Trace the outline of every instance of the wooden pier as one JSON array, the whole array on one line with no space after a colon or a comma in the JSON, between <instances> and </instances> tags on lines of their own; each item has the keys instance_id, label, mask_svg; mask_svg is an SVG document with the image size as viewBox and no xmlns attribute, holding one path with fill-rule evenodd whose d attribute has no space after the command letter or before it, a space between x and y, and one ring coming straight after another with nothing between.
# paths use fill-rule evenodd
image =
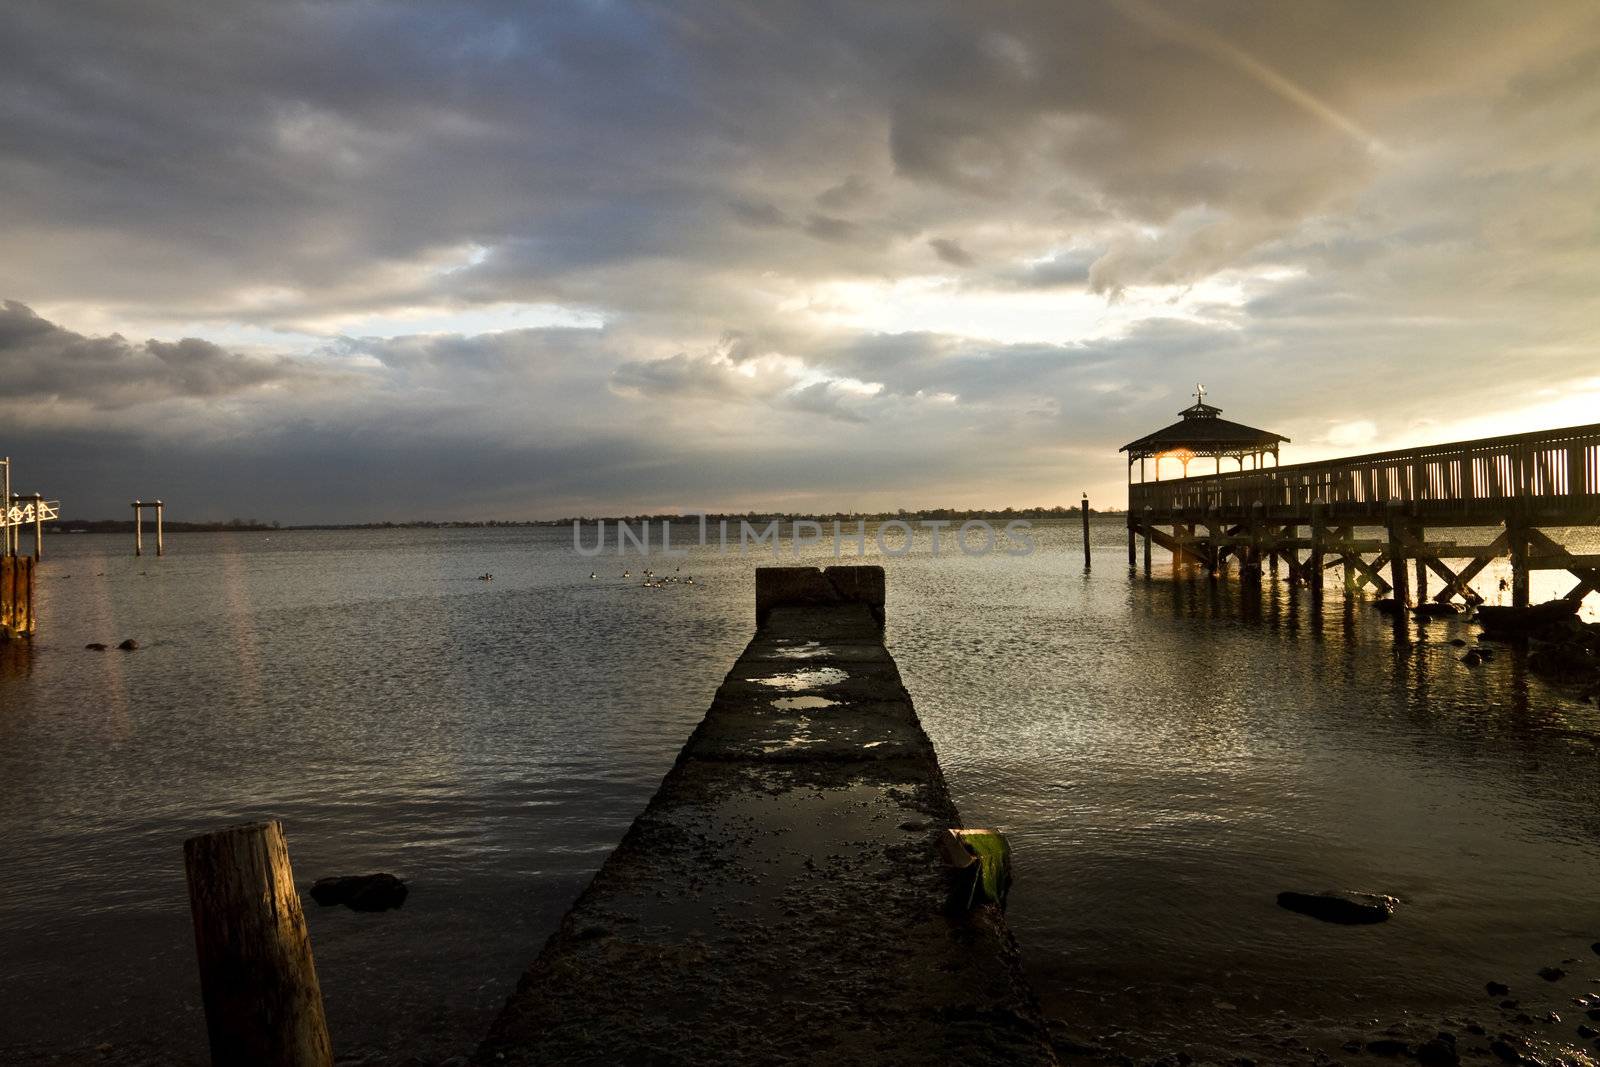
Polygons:
<instances>
[{"instance_id":1,"label":"wooden pier","mask_svg":"<svg viewBox=\"0 0 1600 1067\"><path fill-rule=\"evenodd\" d=\"M1369 587L1406 605L1429 600L1430 576L1439 582L1433 602L1484 600L1471 583L1497 558L1510 560L1512 603L1523 607L1529 602L1529 575L1536 570L1568 572L1575 582L1564 597L1579 600L1600 590L1600 555L1572 552L1559 541L1565 529L1600 526L1600 423L1309 463L1225 472L1205 475L1134 483L1131 474L1135 460L1155 457L1157 475L1166 452L1142 451L1140 441L1128 446L1130 475L1128 526L1129 566L1139 565L1138 539L1143 538L1143 572L1150 574L1152 544L1172 553L1175 568L1222 575L1233 560L1247 581L1284 564L1288 578L1321 592L1325 572L1340 568L1347 592ZM1184 464L1211 453L1182 448Z\"/></svg>"}]
</instances>

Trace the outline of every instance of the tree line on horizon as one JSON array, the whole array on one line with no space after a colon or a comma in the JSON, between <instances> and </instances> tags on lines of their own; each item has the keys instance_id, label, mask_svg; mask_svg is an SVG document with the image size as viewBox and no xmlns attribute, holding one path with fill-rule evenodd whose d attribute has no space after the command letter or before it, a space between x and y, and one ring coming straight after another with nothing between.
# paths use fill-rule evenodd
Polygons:
<instances>
[{"instance_id":1,"label":"tree line on horizon","mask_svg":"<svg viewBox=\"0 0 1600 1067\"><path fill-rule=\"evenodd\" d=\"M358 523L313 523L284 525L277 521L253 518L203 521L163 520L166 532L268 532L278 530L442 529L459 528L502 528L564 526L571 524L669 522L676 524L698 524L700 516L677 513L641 513L637 514L570 517L551 520L407 520ZM725 520L768 523L808 520L824 522L947 520L987 519L1028 520L1064 519L1078 516L1081 508L1058 505L1050 507L987 509L936 508L867 512L808 513L804 512L708 512L704 520L711 525ZM51 529L64 533L131 533L135 526L131 519L68 519L53 523ZM1090 515L1125 515L1125 509L1091 509Z\"/></svg>"}]
</instances>

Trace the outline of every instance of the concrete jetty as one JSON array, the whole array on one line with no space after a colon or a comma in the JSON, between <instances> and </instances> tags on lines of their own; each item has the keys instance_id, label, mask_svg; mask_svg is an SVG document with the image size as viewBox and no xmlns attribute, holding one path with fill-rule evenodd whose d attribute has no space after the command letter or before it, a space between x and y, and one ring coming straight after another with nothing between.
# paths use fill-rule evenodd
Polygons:
<instances>
[{"instance_id":1,"label":"concrete jetty","mask_svg":"<svg viewBox=\"0 0 1600 1067\"><path fill-rule=\"evenodd\" d=\"M1055 1064L1037 1003L1020 974L1017 950L999 909L989 904L963 913L948 904L955 875L941 863L937 840L945 829L961 826L935 755L883 641L884 575L879 567L758 568L757 630L657 792L528 970L474 1059L479 1064L676 1063Z\"/></svg>"}]
</instances>

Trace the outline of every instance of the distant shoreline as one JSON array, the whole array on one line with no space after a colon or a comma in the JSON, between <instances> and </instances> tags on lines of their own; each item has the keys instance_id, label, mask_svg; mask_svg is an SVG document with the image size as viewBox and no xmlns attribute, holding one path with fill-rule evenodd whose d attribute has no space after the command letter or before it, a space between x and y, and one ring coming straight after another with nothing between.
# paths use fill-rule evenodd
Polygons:
<instances>
[{"instance_id":1,"label":"distant shoreline","mask_svg":"<svg viewBox=\"0 0 1600 1067\"><path fill-rule=\"evenodd\" d=\"M573 524L667 522L697 525L700 516L675 514L643 514L623 516L572 517L553 520L467 520L343 523L284 524L254 520L215 522L166 521L163 525L166 533L215 533L358 530L563 527ZM805 513L708 513L704 521L713 524L723 520L767 523L805 521L853 523L860 521L868 522L970 519L1044 521L1063 521L1079 518L1080 509L1059 507L1047 509L960 510L952 509L866 513L809 514ZM130 534L135 530L132 520L88 520L74 519L53 523L45 529L51 534ZM1126 509L1090 509L1091 516L1125 516ZM147 520L145 530L153 528Z\"/></svg>"}]
</instances>

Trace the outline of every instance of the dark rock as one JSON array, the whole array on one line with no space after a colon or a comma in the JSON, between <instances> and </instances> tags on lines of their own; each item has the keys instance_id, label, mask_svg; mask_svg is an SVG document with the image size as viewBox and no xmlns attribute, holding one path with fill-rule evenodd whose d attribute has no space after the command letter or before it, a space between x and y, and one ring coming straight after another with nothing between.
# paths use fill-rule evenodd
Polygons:
<instances>
[{"instance_id":1,"label":"dark rock","mask_svg":"<svg viewBox=\"0 0 1600 1067\"><path fill-rule=\"evenodd\" d=\"M1475 651L1469 651L1461 658L1460 662L1468 666L1478 666L1483 662L1483 658L1479 652Z\"/></svg>"},{"instance_id":2,"label":"dark rock","mask_svg":"<svg viewBox=\"0 0 1600 1067\"><path fill-rule=\"evenodd\" d=\"M1480 1024L1473 1022L1467 1024L1464 1028L1467 1032L1476 1036L1484 1036L1487 1032Z\"/></svg>"},{"instance_id":3,"label":"dark rock","mask_svg":"<svg viewBox=\"0 0 1600 1067\"><path fill-rule=\"evenodd\" d=\"M1586 1013L1588 1018L1595 1021L1600 1021L1600 1008L1590 1008Z\"/></svg>"},{"instance_id":4,"label":"dark rock","mask_svg":"<svg viewBox=\"0 0 1600 1067\"><path fill-rule=\"evenodd\" d=\"M1490 1050L1501 1060L1512 1063L1518 1063L1522 1061L1522 1054L1504 1040L1498 1039L1490 1043Z\"/></svg>"},{"instance_id":5,"label":"dark rock","mask_svg":"<svg viewBox=\"0 0 1600 1067\"><path fill-rule=\"evenodd\" d=\"M1504 996L1510 993L1509 987L1503 983L1492 981L1488 981L1485 987L1488 994L1492 996Z\"/></svg>"},{"instance_id":6,"label":"dark rock","mask_svg":"<svg viewBox=\"0 0 1600 1067\"><path fill-rule=\"evenodd\" d=\"M1421 1045L1416 1052L1416 1057L1420 1063L1432 1067L1446 1067L1460 1063L1454 1043L1435 1038Z\"/></svg>"},{"instance_id":7,"label":"dark rock","mask_svg":"<svg viewBox=\"0 0 1600 1067\"><path fill-rule=\"evenodd\" d=\"M1562 1022L1561 1016L1556 1011L1548 1011L1543 1018L1544 1022L1553 1024Z\"/></svg>"},{"instance_id":8,"label":"dark rock","mask_svg":"<svg viewBox=\"0 0 1600 1067\"><path fill-rule=\"evenodd\" d=\"M1597 954L1600 954L1600 942L1596 942L1591 945L1591 950Z\"/></svg>"},{"instance_id":9,"label":"dark rock","mask_svg":"<svg viewBox=\"0 0 1600 1067\"><path fill-rule=\"evenodd\" d=\"M118 644L117 649L125 651L131 651L138 650L140 646L136 639L129 638Z\"/></svg>"},{"instance_id":10,"label":"dark rock","mask_svg":"<svg viewBox=\"0 0 1600 1067\"><path fill-rule=\"evenodd\" d=\"M1449 642L1452 646L1459 647L1465 646L1467 642L1463 639L1459 638L1454 638Z\"/></svg>"},{"instance_id":11,"label":"dark rock","mask_svg":"<svg viewBox=\"0 0 1600 1067\"><path fill-rule=\"evenodd\" d=\"M1411 1047L1403 1041L1390 1038L1385 1038L1368 1042L1365 1047L1369 1053L1382 1056L1411 1056Z\"/></svg>"},{"instance_id":12,"label":"dark rock","mask_svg":"<svg viewBox=\"0 0 1600 1067\"><path fill-rule=\"evenodd\" d=\"M1394 598L1380 598L1374 602L1374 607L1381 613L1393 615L1398 613L1399 609Z\"/></svg>"},{"instance_id":13,"label":"dark rock","mask_svg":"<svg viewBox=\"0 0 1600 1067\"><path fill-rule=\"evenodd\" d=\"M1541 968L1538 972L1539 976L1547 981L1553 982L1558 981L1566 977L1566 972L1560 968L1551 966L1547 966Z\"/></svg>"},{"instance_id":14,"label":"dark rock","mask_svg":"<svg viewBox=\"0 0 1600 1067\"><path fill-rule=\"evenodd\" d=\"M1351 925L1376 923L1386 921L1400 902L1395 898L1381 895L1330 890L1322 893L1312 894L1289 891L1279 892L1277 902L1280 907L1329 922Z\"/></svg>"},{"instance_id":15,"label":"dark rock","mask_svg":"<svg viewBox=\"0 0 1600 1067\"><path fill-rule=\"evenodd\" d=\"M85 645L85 650L101 652L106 651L108 646L105 643L94 642Z\"/></svg>"},{"instance_id":16,"label":"dark rock","mask_svg":"<svg viewBox=\"0 0 1600 1067\"><path fill-rule=\"evenodd\" d=\"M313 884L309 893L320 906L330 906L343 904L353 910L372 912L388 910L401 907L408 894L407 887L401 879L385 872L355 876L339 876L320 879Z\"/></svg>"},{"instance_id":17,"label":"dark rock","mask_svg":"<svg viewBox=\"0 0 1600 1067\"><path fill-rule=\"evenodd\" d=\"M1585 1024L1581 1024L1577 1027L1576 1031L1579 1036L1586 1039L1594 1037L1600 1033L1596 1029Z\"/></svg>"}]
</instances>

